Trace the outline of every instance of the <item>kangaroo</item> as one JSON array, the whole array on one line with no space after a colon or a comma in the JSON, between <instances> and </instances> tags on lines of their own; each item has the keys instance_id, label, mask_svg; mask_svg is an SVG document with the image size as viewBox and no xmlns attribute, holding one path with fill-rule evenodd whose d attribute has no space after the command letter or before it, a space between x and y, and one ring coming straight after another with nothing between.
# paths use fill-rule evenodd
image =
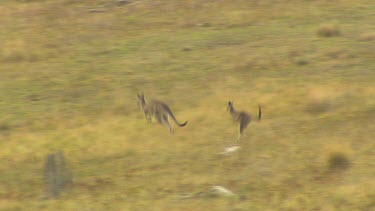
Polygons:
<instances>
[{"instance_id":1,"label":"kangaroo","mask_svg":"<svg viewBox=\"0 0 375 211\"><path fill-rule=\"evenodd\" d=\"M229 111L235 123L239 123L239 126L240 134L237 140L239 140L241 136L242 136L244 131L250 123L252 119L251 118L251 117L247 112L243 111L237 111L235 110L233 105L233 101L229 101L228 104L227 110ZM258 109L259 109L258 116L258 121L262 120L261 119L261 107L259 104Z\"/></svg>"},{"instance_id":2,"label":"kangaroo","mask_svg":"<svg viewBox=\"0 0 375 211\"><path fill-rule=\"evenodd\" d=\"M168 127L171 135L174 131L174 130L170 122L169 118L172 118L177 125L181 127L183 127L187 124L187 120L185 123L181 124L177 121L171 110L167 104L163 102L158 100L152 99L146 104L146 103L143 92L140 96L137 92L138 99L138 103L140 107L143 111L145 115L146 121L150 123L153 116L158 122L158 123Z\"/></svg>"}]
</instances>

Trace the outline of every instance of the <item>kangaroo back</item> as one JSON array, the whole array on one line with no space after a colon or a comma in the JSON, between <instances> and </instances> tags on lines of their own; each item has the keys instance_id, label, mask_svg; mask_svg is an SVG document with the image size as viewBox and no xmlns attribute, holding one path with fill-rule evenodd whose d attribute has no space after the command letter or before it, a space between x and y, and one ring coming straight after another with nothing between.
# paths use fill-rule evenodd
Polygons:
<instances>
[{"instance_id":1,"label":"kangaroo back","mask_svg":"<svg viewBox=\"0 0 375 211\"><path fill-rule=\"evenodd\" d=\"M161 101L153 99L146 103L143 92L141 95L137 94L138 98L138 103L140 107L143 111L148 122L151 122L152 117L154 117L158 122L158 123L162 124L166 126L170 129L170 133L172 134L174 130L169 120L171 117L177 125L181 127L185 126L187 124L187 120L185 123L181 124L177 121L174 115L171 110L167 104Z\"/></svg>"}]
</instances>

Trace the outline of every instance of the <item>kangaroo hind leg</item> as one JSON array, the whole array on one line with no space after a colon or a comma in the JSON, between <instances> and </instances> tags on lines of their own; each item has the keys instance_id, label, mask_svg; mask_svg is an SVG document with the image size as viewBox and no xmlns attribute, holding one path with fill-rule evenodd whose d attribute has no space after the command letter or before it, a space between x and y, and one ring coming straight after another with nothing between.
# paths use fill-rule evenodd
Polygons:
<instances>
[{"instance_id":1,"label":"kangaroo hind leg","mask_svg":"<svg viewBox=\"0 0 375 211\"><path fill-rule=\"evenodd\" d=\"M245 130L250 122L248 119L243 119L240 123L240 136L242 136Z\"/></svg>"},{"instance_id":2,"label":"kangaroo hind leg","mask_svg":"<svg viewBox=\"0 0 375 211\"><path fill-rule=\"evenodd\" d=\"M147 123L151 123L151 116L146 113L145 112L145 116Z\"/></svg>"},{"instance_id":3,"label":"kangaroo hind leg","mask_svg":"<svg viewBox=\"0 0 375 211\"><path fill-rule=\"evenodd\" d=\"M171 124L170 123L169 118L167 114L166 114L162 116L163 124L169 128L170 132L170 134L173 134L174 130Z\"/></svg>"},{"instance_id":4,"label":"kangaroo hind leg","mask_svg":"<svg viewBox=\"0 0 375 211\"><path fill-rule=\"evenodd\" d=\"M155 118L159 124L163 124L162 114L161 116L161 114L157 114L156 113Z\"/></svg>"}]
</instances>

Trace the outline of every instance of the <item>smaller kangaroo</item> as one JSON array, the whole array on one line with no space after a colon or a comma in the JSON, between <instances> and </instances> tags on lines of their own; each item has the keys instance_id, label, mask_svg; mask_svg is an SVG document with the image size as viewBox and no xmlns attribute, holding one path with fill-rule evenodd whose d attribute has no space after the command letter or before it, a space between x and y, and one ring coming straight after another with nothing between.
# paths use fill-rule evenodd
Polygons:
<instances>
[{"instance_id":1,"label":"smaller kangaroo","mask_svg":"<svg viewBox=\"0 0 375 211\"><path fill-rule=\"evenodd\" d=\"M247 112L243 111L237 111L235 110L233 105L233 101L229 101L228 104L227 110L229 111L235 123L239 123L240 134L237 140L239 140L241 136L242 136L244 131L250 123L251 121L251 117ZM260 105L258 106L259 110L258 117L258 121L262 120L261 119L261 107Z\"/></svg>"},{"instance_id":2,"label":"smaller kangaroo","mask_svg":"<svg viewBox=\"0 0 375 211\"><path fill-rule=\"evenodd\" d=\"M153 117L161 124L168 127L171 135L174 131L174 130L170 122L169 118L172 118L177 125L181 127L183 127L187 124L187 120L185 123L181 124L177 121L171 110L167 104L163 102L158 100L152 99L146 104L146 103L143 92L140 96L137 92L138 99L138 103L140 107L143 111L145 115L146 120L151 123L152 116Z\"/></svg>"}]
</instances>

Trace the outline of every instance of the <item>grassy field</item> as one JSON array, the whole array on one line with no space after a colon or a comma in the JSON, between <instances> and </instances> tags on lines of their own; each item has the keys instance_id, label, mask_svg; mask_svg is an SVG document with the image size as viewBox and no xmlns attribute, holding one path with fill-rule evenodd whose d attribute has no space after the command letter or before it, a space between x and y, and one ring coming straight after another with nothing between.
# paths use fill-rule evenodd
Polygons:
<instances>
[{"instance_id":1,"label":"grassy field","mask_svg":"<svg viewBox=\"0 0 375 211\"><path fill-rule=\"evenodd\" d=\"M371 0L278 0L270 1L248 0L144 0L122 5L114 0L1 0L0 8L0 210L263 210L375 210L375 3ZM43 168L46 155L63 149L73 176L73 186L56 200L44 200ZM143 114L137 106L137 92L145 92L146 100L153 97L163 100L169 104L180 122L188 121L187 127L175 128L175 135L169 135L168 129L155 123L147 124ZM240 143L242 149L225 157L217 154L233 144L239 132L226 110L227 100L233 100L236 108L257 115L257 106L261 103L263 110L263 121L251 123ZM232 197L205 196L185 199L177 198L182 192L191 194L208 191L214 184L226 187L237 195Z\"/></svg>"}]
</instances>

